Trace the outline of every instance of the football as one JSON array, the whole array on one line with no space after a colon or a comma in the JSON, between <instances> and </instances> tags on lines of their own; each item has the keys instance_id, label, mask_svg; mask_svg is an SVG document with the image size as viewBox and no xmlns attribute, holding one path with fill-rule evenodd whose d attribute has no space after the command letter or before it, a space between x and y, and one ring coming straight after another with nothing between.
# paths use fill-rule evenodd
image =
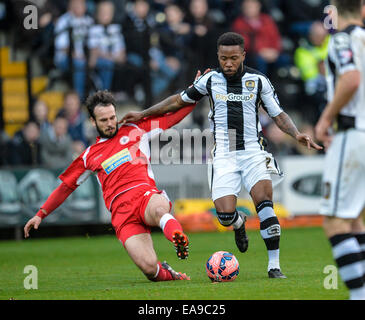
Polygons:
<instances>
[{"instance_id":1,"label":"football","mask_svg":"<svg viewBox=\"0 0 365 320\"><path fill-rule=\"evenodd\" d=\"M220 251L214 253L208 260L206 264L206 272L208 276L212 282L227 282L234 281L237 277L239 273L239 263L236 257L231 253L224 251Z\"/></svg>"}]
</instances>

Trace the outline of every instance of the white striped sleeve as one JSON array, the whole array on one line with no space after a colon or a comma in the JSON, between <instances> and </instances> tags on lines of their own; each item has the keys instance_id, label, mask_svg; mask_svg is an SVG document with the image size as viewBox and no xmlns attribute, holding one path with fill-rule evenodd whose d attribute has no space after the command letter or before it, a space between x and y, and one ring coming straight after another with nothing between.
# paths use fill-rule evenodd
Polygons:
<instances>
[{"instance_id":1,"label":"white striped sleeve","mask_svg":"<svg viewBox=\"0 0 365 320\"><path fill-rule=\"evenodd\" d=\"M263 103L263 107L270 117L275 117L282 113L283 109L281 108L279 99L275 90L271 83L266 77L262 76L260 76L260 78L262 85L261 95L261 99Z\"/></svg>"},{"instance_id":2,"label":"white striped sleeve","mask_svg":"<svg viewBox=\"0 0 365 320\"><path fill-rule=\"evenodd\" d=\"M180 95L183 101L187 103L194 103L200 100L205 96L208 95L207 84L208 79L211 77L211 73L202 76L195 81L194 84L182 92L181 93Z\"/></svg>"}]
</instances>

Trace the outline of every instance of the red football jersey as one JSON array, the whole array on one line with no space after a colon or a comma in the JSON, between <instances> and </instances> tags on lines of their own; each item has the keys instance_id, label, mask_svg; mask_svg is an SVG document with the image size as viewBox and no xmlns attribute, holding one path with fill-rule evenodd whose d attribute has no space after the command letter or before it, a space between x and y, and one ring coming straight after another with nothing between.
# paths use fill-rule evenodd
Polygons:
<instances>
[{"instance_id":1,"label":"red football jersey","mask_svg":"<svg viewBox=\"0 0 365 320\"><path fill-rule=\"evenodd\" d=\"M170 128L181 120L192 111L195 105L185 107L174 113L170 113L160 117L154 117L146 118L137 123L128 123L121 126L115 136L109 139L102 139L98 138L95 144L89 147L76 159L71 164L59 177L70 189L75 189L85 181L90 175L95 173L101 186L106 207L110 210L114 199L119 195L131 189L144 185L156 186L150 162L150 152L149 141L164 130Z\"/></svg>"}]
</instances>

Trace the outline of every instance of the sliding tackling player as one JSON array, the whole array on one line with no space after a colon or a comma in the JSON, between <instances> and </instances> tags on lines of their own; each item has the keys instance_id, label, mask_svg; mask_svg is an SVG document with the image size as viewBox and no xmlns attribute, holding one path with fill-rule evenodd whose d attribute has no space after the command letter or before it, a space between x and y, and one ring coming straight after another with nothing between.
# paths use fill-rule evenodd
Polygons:
<instances>
[{"instance_id":1,"label":"sliding tackling player","mask_svg":"<svg viewBox=\"0 0 365 320\"><path fill-rule=\"evenodd\" d=\"M24 227L25 238L29 237L30 228L38 229L40 222L66 200L68 196L92 174L96 174L102 189L105 204L111 213L111 221L117 236L133 261L150 281L191 280L186 274L174 271L166 262L160 263L155 252L150 232L152 227L161 227L166 238L174 244L178 257L185 260L188 256L188 238L184 233L180 224L170 213L171 204L165 192L157 189L150 163L150 153L149 140L163 131L175 125L193 110L194 105L188 106L174 113L170 113L159 117L147 117L135 123L123 124L118 130L118 120L116 114L116 106L113 96L108 91L99 91L88 98L86 104L93 124L100 135L95 144L87 148L59 177L62 183L49 197L36 215Z\"/></svg>"}]
</instances>

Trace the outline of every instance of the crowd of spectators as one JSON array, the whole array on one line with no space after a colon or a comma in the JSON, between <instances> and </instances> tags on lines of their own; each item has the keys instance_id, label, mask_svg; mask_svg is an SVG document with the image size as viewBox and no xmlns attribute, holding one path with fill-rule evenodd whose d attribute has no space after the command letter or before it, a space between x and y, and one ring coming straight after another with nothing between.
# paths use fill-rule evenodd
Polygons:
<instances>
[{"instance_id":1,"label":"crowd of spectators","mask_svg":"<svg viewBox=\"0 0 365 320\"><path fill-rule=\"evenodd\" d=\"M43 72L51 75L54 69L60 71L60 79L68 82L71 91L65 94L64 104L53 123L49 123L47 104L42 101L35 101L32 118L10 141L2 137L2 153L8 150L1 160L2 164L16 165L20 164L57 166L56 163L66 164L93 141L87 126L87 116L83 110L82 104L87 95L98 89L111 90L119 101L126 99L134 102L143 108L148 107L171 93L183 88L191 83L197 70L218 67L216 41L220 34L227 31L234 31L244 36L247 55L246 64L268 75L284 102L291 93L282 84L287 83L298 88L294 91L295 101L302 101L301 105L283 105L298 115L301 126L309 132L313 133L313 126L325 104L325 94L326 88L324 63L327 53L329 34L322 24L325 17L324 8L330 4L327 0L129 0L0 0L0 27L5 30L12 30L18 35L12 39L14 47L30 48L31 54L42 61ZM274 154L305 154L304 150L296 147L280 133L267 116L262 114L265 134L271 143ZM19 11L26 4L38 5L39 11L39 29L30 31L17 30L17 19L23 19L25 14ZM203 129L203 120L199 124Z\"/></svg>"},{"instance_id":2,"label":"crowd of spectators","mask_svg":"<svg viewBox=\"0 0 365 320\"><path fill-rule=\"evenodd\" d=\"M0 165L27 166L38 166L43 165L50 168L63 168L68 166L70 162L82 153L95 137L88 126L87 115L83 109L78 95L76 91L70 91L65 94L64 101L64 106L60 109L52 123L48 120L49 109L46 103L41 100L37 100L34 105L33 113L29 120L22 129L15 133L14 137L11 139L2 132L1 143L1 151L2 155Z\"/></svg>"}]
</instances>

